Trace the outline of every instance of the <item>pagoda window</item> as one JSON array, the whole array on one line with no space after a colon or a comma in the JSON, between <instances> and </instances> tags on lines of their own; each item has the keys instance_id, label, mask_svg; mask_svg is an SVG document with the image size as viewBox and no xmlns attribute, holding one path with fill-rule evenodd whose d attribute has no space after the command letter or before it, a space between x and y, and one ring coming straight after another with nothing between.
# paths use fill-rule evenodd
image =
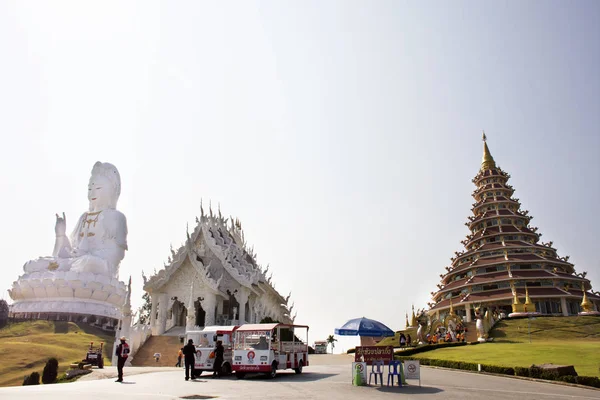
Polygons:
<instances>
[{"instance_id":1,"label":"pagoda window","mask_svg":"<svg viewBox=\"0 0 600 400\"><path fill-rule=\"evenodd\" d=\"M451 293L451 297L456 297L460 295L461 293L461 291L456 291Z\"/></svg>"},{"instance_id":2,"label":"pagoda window","mask_svg":"<svg viewBox=\"0 0 600 400\"><path fill-rule=\"evenodd\" d=\"M444 297L444 299L449 299L453 296L452 295L451 293L447 293Z\"/></svg>"},{"instance_id":3,"label":"pagoda window","mask_svg":"<svg viewBox=\"0 0 600 400\"><path fill-rule=\"evenodd\" d=\"M497 267L493 266L495 267L487 267L485 272L488 273L492 273L497 271Z\"/></svg>"},{"instance_id":4,"label":"pagoda window","mask_svg":"<svg viewBox=\"0 0 600 400\"><path fill-rule=\"evenodd\" d=\"M511 224L511 220L509 219L502 219L501 222L502 220L502 224Z\"/></svg>"},{"instance_id":5,"label":"pagoda window","mask_svg":"<svg viewBox=\"0 0 600 400\"><path fill-rule=\"evenodd\" d=\"M507 269L505 265L498 265L497 268L498 271L506 271Z\"/></svg>"},{"instance_id":6,"label":"pagoda window","mask_svg":"<svg viewBox=\"0 0 600 400\"><path fill-rule=\"evenodd\" d=\"M514 264L516 265L511 265L511 270L518 270L520 269L520 265L518 265Z\"/></svg>"},{"instance_id":7,"label":"pagoda window","mask_svg":"<svg viewBox=\"0 0 600 400\"><path fill-rule=\"evenodd\" d=\"M482 291L482 286L480 285L476 285L472 287L472 292L477 292Z\"/></svg>"},{"instance_id":8,"label":"pagoda window","mask_svg":"<svg viewBox=\"0 0 600 400\"><path fill-rule=\"evenodd\" d=\"M528 270L532 269L532 266L528 264L522 264L520 267L521 270Z\"/></svg>"},{"instance_id":9,"label":"pagoda window","mask_svg":"<svg viewBox=\"0 0 600 400\"><path fill-rule=\"evenodd\" d=\"M580 304L578 302L570 301L567 303L568 310L570 315L575 315L581 312Z\"/></svg>"},{"instance_id":10,"label":"pagoda window","mask_svg":"<svg viewBox=\"0 0 600 400\"><path fill-rule=\"evenodd\" d=\"M499 289L506 288L508 288L510 286L508 282L500 282L502 283L498 283L497 285Z\"/></svg>"},{"instance_id":11,"label":"pagoda window","mask_svg":"<svg viewBox=\"0 0 600 400\"><path fill-rule=\"evenodd\" d=\"M553 286L553 282L549 280L545 280L541 281L541 286Z\"/></svg>"},{"instance_id":12,"label":"pagoda window","mask_svg":"<svg viewBox=\"0 0 600 400\"><path fill-rule=\"evenodd\" d=\"M469 277L473 275L473 273L470 269L468 272L467 270L466 276Z\"/></svg>"},{"instance_id":13,"label":"pagoda window","mask_svg":"<svg viewBox=\"0 0 600 400\"><path fill-rule=\"evenodd\" d=\"M484 285L483 288L484 291L491 290L493 290L498 289L498 285L496 284L492 284L490 285Z\"/></svg>"},{"instance_id":14,"label":"pagoda window","mask_svg":"<svg viewBox=\"0 0 600 400\"><path fill-rule=\"evenodd\" d=\"M541 282L537 281L539 282L528 282L527 285L529 287L540 287L542 286Z\"/></svg>"}]
</instances>

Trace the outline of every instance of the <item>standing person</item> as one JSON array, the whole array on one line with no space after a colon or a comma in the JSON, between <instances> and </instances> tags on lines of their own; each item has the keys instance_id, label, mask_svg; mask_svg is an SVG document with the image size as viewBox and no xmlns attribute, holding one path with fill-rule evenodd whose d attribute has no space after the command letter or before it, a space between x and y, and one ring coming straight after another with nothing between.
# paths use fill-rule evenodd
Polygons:
<instances>
[{"instance_id":1,"label":"standing person","mask_svg":"<svg viewBox=\"0 0 600 400\"><path fill-rule=\"evenodd\" d=\"M215 356L213 378L220 378L222 374L222 365L224 357L224 348L221 340L216 341Z\"/></svg>"},{"instance_id":2,"label":"standing person","mask_svg":"<svg viewBox=\"0 0 600 400\"><path fill-rule=\"evenodd\" d=\"M412 339L410 334L407 334L406 339L406 344L407 346L411 346L412 342Z\"/></svg>"},{"instance_id":3,"label":"standing person","mask_svg":"<svg viewBox=\"0 0 600 400\"><path fill-rule=\"evenodd\" d=\"M182 362L183 352L183 346L178 352L178 360L175 366L177 367L181 367L182 365L181 360Z\"/></svg>"},{"instance_id":4,"label":"standing person","mask_svg":"<svg viewBox=\"0 0 600 400\"><path fill-rule=\"evenodd\" d=\"M123 382L123 368L126 361L128 357L130 351L129 346L126 342L126 336L121 336L120 339L120 344L117 346L115 355L118 357L117 372L118 370L118 379L114 382Z\"/></svg>"},{"instance_id":5,"label":"standing person","mask_svg":"<svg viewBox=\"0 0 600 400\"><path fill-rule=\"evenodd\" d=\"M188 381L190 376L190 370L191 368L192 379L194 374L194 370L195 358L196 350L192 339L188 339L188 344L184 346L182 352L184 356L185 370L185 380Z\"/></svg>"},{"instance_id":6,"label":"standing person","mask_svg":"<svg viewBox=\"0 0 600 400\"><path fill-rule=\"evenodd\" d=\"M405 347L406 343L406 338L404 334L402 333L400 333L400 345L401 347Z\"/></svg>"}]
</instances>

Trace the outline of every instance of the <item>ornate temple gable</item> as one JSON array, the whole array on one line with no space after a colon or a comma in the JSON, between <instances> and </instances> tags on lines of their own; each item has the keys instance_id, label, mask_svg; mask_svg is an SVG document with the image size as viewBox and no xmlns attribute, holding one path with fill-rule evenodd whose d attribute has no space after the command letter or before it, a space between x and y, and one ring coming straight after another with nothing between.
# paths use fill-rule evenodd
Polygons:
<instances>
[{"instance_id":1,"label":"ornate temple gable","mask_svg":"<svg viewBox=\"0 0 600 400\"><path fill-rule=\"evenodd\" d=\"M269 266L264 269L255 261L257 257L253 248L247 247L240 221L232 218L224 219L220 212L214 214L211 207L206 215L201 204L201 215L196 220L196 225L190 233L188 229L186 242L175 252L172 248L169 262L160 271L145 282L144 289L151 293L161 293L170 298L177 296L184 304L188 303L190 290L189 285L194 282L194 291L199 293L209 288L211 292L226 301L232 294L238 303L245 304L250 313L246 313L246 318L250 317L259 321L266 316L285 322L293 321L288 304L289 296L284 299L277 291L272 283L272 273L267 277ZM174 301L170 299L169 309Z\"/></svg>"},{"instance_id":2,"label":"ornate temple gable","mask_svg":"<svg viewBox=\"0 0 600 400\"><path fill-rule=\"evenodd\" d=\"M149 292L158 291L162 291L163 287L169 284L172 278L182 266L187 262L194 270L189 273L198 278L203 285L210 288L217 294L222 294L219 289L220 280L213 277L211 273L212 271L211 265L206 265L199 260L196 253L191 246L191 242L188 236L188 241L177 252L173 252L173 258L170 263L147 281L144 286L144 290ZM190 282L190 276L187 276L188 282Z\"/></svg>"}]
</instances>

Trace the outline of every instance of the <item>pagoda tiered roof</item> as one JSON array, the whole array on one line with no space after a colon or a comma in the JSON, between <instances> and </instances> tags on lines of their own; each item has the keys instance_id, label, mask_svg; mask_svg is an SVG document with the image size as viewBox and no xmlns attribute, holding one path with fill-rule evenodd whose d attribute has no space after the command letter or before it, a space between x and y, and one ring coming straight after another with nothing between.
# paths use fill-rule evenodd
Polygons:
<instances>
[{"instance_id":1,"label":"pagoda tiered roof","mask_svg":"<svg viewBox=\"0 0 600 400\"><path fill-rule=\"evenodd\" d=\"M581 302L584 291L591 291L591 282L585 278L585 273L576 275L574 265L568 262L568 257L559 257L552 243L540 243L540 234L537 227L531 226L532 217L527 210L522 210L519 199L513 197L515 190L508 182L510 175L497 166L487 145L484 134L484 153L480 170L472 181L477 186L472 195L475 201L472 206L472 215L465 224L471 232L462 243L465 249L455 254L437 286L439 290L432 294L431 312L449 309L452 304L458 305L466 303L496 305L509 305L514 296L525 296L525 288L529 289L529 296L533 302L559 297L565 300ZM600 300L600 296L594 292L586 292L589 300Z\"/></svg>"}]
</instances>

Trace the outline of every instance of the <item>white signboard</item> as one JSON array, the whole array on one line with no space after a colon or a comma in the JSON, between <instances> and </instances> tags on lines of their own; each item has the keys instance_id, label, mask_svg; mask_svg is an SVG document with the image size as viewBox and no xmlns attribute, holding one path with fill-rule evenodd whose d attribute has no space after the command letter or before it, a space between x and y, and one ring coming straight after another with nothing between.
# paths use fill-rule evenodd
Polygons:
<instances>
[{"instance_id":1,"label":"white signboard","mask_svg":"<svg viewBox=\"0 0 600 400\"><path fill-rule=\"evenodd\" d=\"M406 360L408 361L404 361L404 370L405 378L408 379L418 379L419 381L419 387L420 385L420 362L417 360Z\"/></svg>"},{"instance_id":2,"label":"white signboard","mask_svg":"<svg viewBox=\"0 0 600 400\"><path fill-rule=\"evenodd\" d=\"M353 385L363 386L367 384L367 366L366 362L352 362L352 381Z\"/></svg>"}]
</instances>

